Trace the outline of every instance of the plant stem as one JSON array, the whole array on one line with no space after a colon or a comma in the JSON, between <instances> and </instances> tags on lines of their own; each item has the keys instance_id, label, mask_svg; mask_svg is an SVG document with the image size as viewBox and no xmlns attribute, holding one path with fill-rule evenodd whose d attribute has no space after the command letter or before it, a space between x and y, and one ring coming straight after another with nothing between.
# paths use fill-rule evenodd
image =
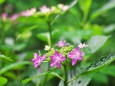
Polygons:
<instances>
[{"instance_id":1,"label":"plant stem","mask_svg":"<svg viewBox=\"0 0 115 86\"><path fill-rule=\"evenodd\" d=\"M67 84L68 79L67 68L65 64L64 66L64 76L65 74L64 86L68 86L68 82Z\"/></svg>"},{"instance_id":2,"label":"plant stem","mask_svg":"<svg viewBox=\"0 0 115 86\"><path fill-rule=\"evenodd\" d=\"M52 40L51 27L51 22L49 21L47 21L48 27L49 36L48 39L48 43L51 48L52 45Z\"/></svg>"}]
</instances>

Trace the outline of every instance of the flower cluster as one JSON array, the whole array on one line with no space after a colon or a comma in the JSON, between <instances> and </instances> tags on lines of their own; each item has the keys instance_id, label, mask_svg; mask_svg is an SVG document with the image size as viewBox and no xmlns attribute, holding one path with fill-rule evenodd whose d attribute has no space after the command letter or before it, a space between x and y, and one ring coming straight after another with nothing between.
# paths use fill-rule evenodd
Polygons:
<instances>
[{"instance_id":1,"label":"flower cluster","mask_svg":"<svg viewBox=\"0 0 115 86\"><path fill-rule=\"evenodd\" d=\"M49 48L51 47L45 46L45 50L48 50L49 52L45 54L44 54L41 58L38 54L34 53L34 59L32 60L34 64L34 66L36 69L37 67L39 71L40 69L40 65L43 60L47 60L46 58L46 57L50 59L50 60L47 61L50 61L50 65L51 67L54 66L55 66L60 69L61 68L61 64L63 64L67 59L71 59L72 65L73 67L77 62L78 60L82 60L82 58L84 54L84 52L82 52L81 48L84 48L88 46L88 44L87 46L84 42L83 44L81 43L75 48L71 47L71 45L65 41L61 41L63 40L59 41L56 45L60 48L62 48L60 50L52 49ZM63 53L67 52L67 54L66 55ZM63 52L62 49L63 49L66 48Z\"/></svg>"},{"instance_id":2,"label":"flower cluster","mask_svg":"<svg viewBox=\"0 0 115 86\"><path fill-rule=\"evenodd\" d=\"M50 8L45 5L42 5L44 6L40 7L38 11L37 10L36 8L33 8L23 11L22 12L17 14L18 13L11 15L8 19L8 14L7 13L3 13L2 16L1 16L3 21L7 21L5 20L10 19L12 21L16 20L18 17L22 16L27 17L31 16L35 14L36 16L36 14L40 15L38 14L43 15L45 15L55 13L59 13L61 9L61 11L67 11L69 8L69 6L61 4L60 4L56 6L53 6ZM56 12L56 10L57 10L57 11Z\"/></svg>"}]
</instances>

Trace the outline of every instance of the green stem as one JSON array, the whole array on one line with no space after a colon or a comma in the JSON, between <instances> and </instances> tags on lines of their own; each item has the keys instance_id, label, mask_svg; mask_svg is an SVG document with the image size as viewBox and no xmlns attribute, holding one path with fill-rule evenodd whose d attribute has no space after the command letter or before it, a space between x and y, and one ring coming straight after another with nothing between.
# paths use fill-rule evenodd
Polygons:
<instances>
[{"instance_id":1,"label":"green stem","mask_svg":"<svg viewBox=\"0 0 115 86\"><path fill-rule=\"evenodd\" d=\"M68 82L68 78L67 74L68 76L67 72L67 68L65 64L64 67L64 76L65 74L64 86L68 86L67 80Z\"/></svg>"},{"instance_id":2,"label":"green stem","mask_svg":"<svg viewBox=\"0 0 115 86\"><path fill-rule=\"evenodd\" d=\"M52 45L52 40L51 27L51 22L49 21L47 21L48 27L49 36L48 39L48 43L51 48Z\"/></svg>"}]
</instances>

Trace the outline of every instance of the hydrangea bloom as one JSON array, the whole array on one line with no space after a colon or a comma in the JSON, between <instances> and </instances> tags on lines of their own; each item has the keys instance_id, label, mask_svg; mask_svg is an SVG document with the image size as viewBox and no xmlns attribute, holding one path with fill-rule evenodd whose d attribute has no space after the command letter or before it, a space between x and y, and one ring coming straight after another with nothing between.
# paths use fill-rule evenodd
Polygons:
<instances>
[{"instance_id":1,"label":"hydrangea bloom","mask_svg":"<svg viewBox=\"0 0 115 86\"><path fill-rule=\"evenodd\" d=\"M40 71L40 65L43 60L45 60L46 56L45 54L41 57L36 53L34 53L34 59L32 60L34 64L34 68L38 68L38 71Z\"/></svg>"},{"instance_id":2,"label":"hydrangea bloom","mask_svg":"<svg viewBox=\"0 0 115 86\"><path fill-rule=\"evenodd\" d=\"M63 4L59 4L58 6L61 10L66 11L69 9L69 6Z\"/></svg>"},{"instance_id":3,"label":"hydrangea bloom","mask_svg":"<svg viewBox=\"0 0 115 86\"><path fill-rule=\"evenodd\" d=\"M13 14L10 18L12 21L17 19L19 16L19 14Z\"/></svg>"},{"instance_id":4,"label":"hydrangea bloom","mask_svg":"<svg viewBox=\"0 0 115 86\"><path fill-rule=\"evenodd\" d=\"M77 60L82 60L82 56L85 54L82 52L81 52L79 47L75 48L77 49L73 49L69 54L68 52L68 56L71 60L72 58L72 65L75 65L77 62Z\"/></svg>"},{"instance_id":5,"label":"hydrangea bloom","mask_svg":"<svg viewBox=\"0 0 115 86\"><path fill-rule=\"evenodd\" d=\"M2 15L1 15L3 20L5 21L7 18L8 14L6 13L2 13Z\"/></svg>"},{"instance_id":6,"label":"hydrangea bloom","mask_svg":"<svg viewBox=\"0 0 115 86\"><path fill-rule=\"evenodd\" d=\"M55 50L54 55L50 56L51 60L52 60L50 64L50 66L58 66L56 67L61 68L61 62L65 61L66 60L66 56L65 58L62 54L59 54L57 50L56 52Z\"/></svg>"},{"instance_id":7,"label":"hydrangea bloom","mask_svg":"<svg viewBox=\"0 0 115 86\"><path fill-rule=\"evenodd\" d=\"M82 44L81 42L78 46L79 48L83 48L89 46L84 43Z\"/></svg>"},{"instance_id":8,"label":"hydrangea bloom","mask_svg":"<svg viewBox=\"0 0 115 86\"><path fill-rule=\"evenodd\" d=\"M20 14L23 16L27 16L25 17L32 16L35 12L36 14L36 8L32 8L29 10L24 11Z\"/></svg>"},{"instance_id":9,"label":"hydrangea bloom","mask_svg":"<svg viewBox=\"0 0 115 86\"><path fill-rule=\"evenodd\" d=\"M63 40L59 41L56 45L56 46L61 47L68 46L70 44L65 41L61 41Z\"/></svg>"},{"instance_id":10,"label":"hydrangea bloom","mask_svg":"<svg viewBox=\"0 0 115 86\"><path fill-rule=\"evenodd\" d=\"M50 12L52 10L49 8L45 5L44 5L40 8L40 12L45 14L46 13Z\"/></svg>"}]
</instances>

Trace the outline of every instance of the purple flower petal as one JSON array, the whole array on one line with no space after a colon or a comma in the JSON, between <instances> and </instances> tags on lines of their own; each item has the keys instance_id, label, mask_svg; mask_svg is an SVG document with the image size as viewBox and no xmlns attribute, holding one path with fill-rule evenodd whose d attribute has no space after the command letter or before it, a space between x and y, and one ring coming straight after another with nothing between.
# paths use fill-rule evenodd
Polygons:
<instances>
[{"instance_id":1,"label":"purple flower petal","mask_svg":"<svg viewBox=\"0 0 115 86\"><path fill-rule=\"evenodd\" d=\"M46 54L44 54L41 59L41 61L45 60L46 56Z\"/></svg>"},{"instance_id":2,"label":"purple flower petal","mask_svg":"<svg viewBox=\"0 0 115 86\"><path fill-rule=\"evenodd\" d=\"M58 61L56 66L60 69L61 67L60 61L59 63Z\"/></svg>"},{"instance_id":3,"label":"purple flower petal","mask_svg":"<svg viewBox=\"0 0 115 86\"><path fill-rule=\"evenodd\" d=\"M75 58L73 59L72 60L72 66L73 66L77 63L77 59Z\"/></svg>"}]
</instances>

